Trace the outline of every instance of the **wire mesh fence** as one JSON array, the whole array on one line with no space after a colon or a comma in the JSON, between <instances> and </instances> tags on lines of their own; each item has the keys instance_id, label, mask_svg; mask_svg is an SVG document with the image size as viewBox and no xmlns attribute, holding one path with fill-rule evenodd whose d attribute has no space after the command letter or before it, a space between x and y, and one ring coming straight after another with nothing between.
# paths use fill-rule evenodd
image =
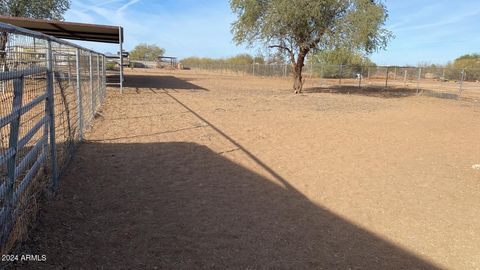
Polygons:
<instances>
[{"instance_id":1,"label":"wire mesh fence","mask_svg":"<svg viewBox=\"0 0 480 270\"><path fill-rule=\"evenodd\" d=\"M6 24L0 23L0 206L0 245L3 255L25 237L32 219L36 216L39 200L56 186L59 173L73 156L76 144L81 141L83 132L91 125L95 114L104 100L106 92L105 71L105 59L103 55L80 47L62 40Z\"/></svg>"},{"instance_id":2,"label":"wire mesh fence","mask_svg":"<svg viewBox=\"0 0 480 270\"><path fill-rule=\"evenodd\" d=\"M373 88L380 90L385 90L403 92L408 91L420 94L436 95L446 97L474 99L478 100L480 97L480 69L459 69L444 67L407 67L385 66L362 66L340 65L318 64L305 64L303 71L303 77L310 80L315 80L318 87L356 87L360 89ZM193 70L213 72L230 75L270 77L283 77L285 78L293 76L293 70L290 64L263 64L237 65L222 63L216 64L186 64L184 66Z\"/></svg>"}]
</instances>

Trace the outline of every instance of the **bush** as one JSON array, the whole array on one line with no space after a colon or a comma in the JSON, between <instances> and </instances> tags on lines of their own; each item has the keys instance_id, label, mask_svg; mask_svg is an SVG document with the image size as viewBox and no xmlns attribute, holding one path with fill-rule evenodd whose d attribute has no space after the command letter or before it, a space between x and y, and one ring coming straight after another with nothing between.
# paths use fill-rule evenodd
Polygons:
<instances>
[{"instance_id":1,"label":"bush","mask_svg":"<svg viewBox=\"0 0 480 270\"><path fill-rule=\"evenodd\" d=\"M115 69L117 65L117 63L113 62L107 62L106 65L106 69L109 70L115 70Z\"/></svg>"}]
</instances>

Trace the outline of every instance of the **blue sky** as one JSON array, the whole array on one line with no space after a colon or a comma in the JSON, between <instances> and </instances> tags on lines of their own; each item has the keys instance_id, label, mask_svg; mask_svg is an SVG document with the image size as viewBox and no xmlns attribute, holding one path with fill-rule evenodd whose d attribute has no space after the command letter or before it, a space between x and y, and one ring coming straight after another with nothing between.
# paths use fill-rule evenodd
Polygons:
<instances>
[{"instance_id":1,"label":"blue sky","mask_svg":"<svg viewBox=\"0 0 480 270\"><path fill-rule=\"evenodd\" d=\"M167 55L181 57L195 56L218 57L226 57L245 52L253 54L259 53L258 49L248 49L243 46L236 46L232 41L230 27L235 18L229 7L228 0L72 0L72 6L65 16L66 21L114 25L122 25L125 30L125 49L130 50L138 43L153 43L165 48ZM379 65L400 65L424 63L444 63L466 53L480 52L480 1L476 0L402 0L385 0L390 14L386 27L394 33L395 37L389 44L387 50L372 54L371 58ZM117 48L109 44L89 43L81 43L81 45L103 52L116 52Z\"/></svg>"}]
</instances>

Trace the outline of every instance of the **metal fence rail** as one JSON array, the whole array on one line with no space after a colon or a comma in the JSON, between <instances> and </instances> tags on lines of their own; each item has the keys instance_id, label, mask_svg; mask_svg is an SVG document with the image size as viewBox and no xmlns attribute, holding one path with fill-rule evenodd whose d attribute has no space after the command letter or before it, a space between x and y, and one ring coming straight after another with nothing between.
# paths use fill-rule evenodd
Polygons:
<instances>
[{"instance_id":1,"label":"metal fence rail","mask_svg":"<svg viewBox=\"0 0 480 270\"><path fill-rule=\"evenodd\" d=\"M82 139L83 133L91 126L95 114L102 104L106 94L105 65L104 55L88 50L68 42L7 24L0 23L0 203L0 246L4 254L25 237L29 223L35 217L38 198L47 191L54 190L58 184L59 172L63 169L74 154L75 147Z\"/></svg>"},{"instance_id":2,"label":"metal fence rail","mask_svg":"<svg viewBox=\"0 0 480 270\"><path fill-rule=\"evenodd\" d=\"M376 88L384 90L411 90L419 94L435 94L448 97L451 96L456 98L460 97L476 99L480 99L480 69L459 69L444 67L408 67L386 66L360 66L317 64L305 64L303 71L303 77L312 80L317 80L315 84L319 87L341 87ZM185 67L195 70L213 72L228 75L252 76L267 77L290 77L294 74L291 65L285 64L265 64L235 65L223 63L215 64L184 64Z\"/></svg>"}]
</instances>

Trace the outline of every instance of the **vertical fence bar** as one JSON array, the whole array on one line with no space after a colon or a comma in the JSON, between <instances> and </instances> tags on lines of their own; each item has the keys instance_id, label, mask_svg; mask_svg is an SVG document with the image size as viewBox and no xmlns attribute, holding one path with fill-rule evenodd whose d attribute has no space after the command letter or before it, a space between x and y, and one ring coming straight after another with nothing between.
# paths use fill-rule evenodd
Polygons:
<instances>
[{"instance_id":1,"label":"vertical fence bar","mask_svg":"<svg viewBox=\"0 0 480 270\"><path fill-rule=\"evenodd\" d=\"M1 245L2 243L2 247L8 239L10 233L13 220L13 216L12 216L14 207L13 202L13 196L15 179L15 175L16 159L18 151L17 144L18 146L19 131L21 114L18 114L12 121L10 125L9 148L14 151L12 156L8 159L7 164L7 181L5 189L4 199L5 209L4 221L4 226L2 232ZM14 94L12 106L12 111L18 110L22 107L23 91L23 78L17 78L13 80Z\"/></svg>"},{"instance_id":2,"label":"vertical fence bar","mask_svg":"<svg viewBox=\"0 0 480 270\"><path fill-rule=\"evenodd\" d=\"M90 107L92 119L94 118L95 111L94 106L95 106L94 102L94 98L93 81L93 73L92 54L90 51L89 56L89 81L90 91L90 95L91 109ZM91 121L90 118L89 121Z\"/></svg>"},{"instance_id":3,"label":"vertical fence bar","mask_svg":"<svg viewBox=\"0 0 480 270\"><path fill-rule=\"evenodd\" d=\"M102 103L103 103L105 97L106 89L106 66L105 57L103 54L102 59L102 93L101 91Z\"/></svg>"},{"instance_id":4,"label":"vertical fence bar","mask_svg":"<svg viewBox=\"0 0 480 270\"><path fill-rule=\"evenodd\" d=\"M406 87L407 77L408 71L409 70L405 69L404 74L404 89Z\"/></svg>"},{"instance_id":5,"label":"vertical fence bar","mask_svg":"<svg viewBox=\"0 0 480 270\"><path fill-rule=\"evenodd\" d=\"M46 98L47 106L47 110L48 108L47 114L49 119L50 133L50 147L52 166L52 179L54 191L58 186L58 181L57 158L56 147L55 124L54 101L53 85L54 86L53 78L54 73L53 66L53 55L52 50L51 41L48 41L48 48L46 57L47 61L47 100Z\"/></svg>"},{"instance_id":6,"label":"vertical fence bar","mask_svg":"<svg viewBox=\"0 0 480 270\"><path fill-rule=\"evenodd\" d=\"M417 87L417 96L419 93L419 88L422 71L422 69L420 66L418 69Z\"/></svg>"},{"instance_id":7,"label":"vertical fence bar","mask_svg":"<svg viewBox=\"0 0 480 270\"><path fill-rule=\"evenodd\" d=\"M67 55L68 72L68 82L70 86L71 84L71 67L70 58L70 54Z\"/></svg>"},{"instance_id":8,"label":"vertical fence bar","mask_svg":"<svg viewBox=\"0 0 480 270\"><path fill-rule=\"evenodd\" d=\"M322 64L321 67L320 80L320 84L321 86L324 82L324 74L325 64Z\"/></svg>"},{"instance_id":9,"label":"vertical fence bar","mask_svg":"<svg viewBox=\"0 0 480 270\"><path fill-rule=\"evenodd\" d=\"M310 80L312 78L313 74L313 64L314 63L310 62Z\"/></svg>"},{"instance_id":10,"label":"vertical fence bar","mask_svg":"<svg viewBox=\"0 0 480 270\"><path fill-rule=\"evenodd\" d=\"M124 82L123 73L123 28L121 27L119 27L119 45L120 53L119 51L120 61L120 93L123 94L123 80Z\"/></svg>"},{"instance_id":11,"label":"vertical fence bar","mask_svg":"<svg viewBox=\"0 0 480 270\"><path fill-rule=\"evenodd\" d=\"M343 70L343 65L340 65L339 72L339 85L342 86L342 82Z\"/></svg>"},{"instance_id":12,"label":"vertical fence bar","mask_svg":"<svg viewBox=\"0 0 480 270\"><path fill-rule=\"evenodd\" d=\"M77 101L79 128L79 133L80 141L84 140L83 139L83 135L84 127L83 129L84 124L83 115L82 94L81 85L82 81L81 74L80 51L80 49L76 48L76 75L77 83L76 87Z\"/></svg>"},{"instance_id":13,"label":"vertical fence bar","mask_svg":"<svg viewBox=\"0 0 480 270\"><path fill-rule=\"evenodd\" d=\"M97 110L98 105L100 104L101 98L101 84L100 67L100 60L99 55L96 55L97 64L97 68L96 73L97 71L97 87L96 96L96 100L98 104L97 106L97 103L95 107Z\"/></svg>"},{"instance_id":14,"label":"vertical fence bar","mask_svg":"<svg viewBox=\"0 0 480 270\"><path fill-rule=\"evenodd\" d=\"M462 69L461 74L461 76L459 86L459 90L458 94L460 97L463 91L463 82L465 78L465 69Z\"/></svg>"},{"instance_id":15,"label":"vertical fence bar","mask_svg":"<svg viewBox=\"0 0 480 270\"><path fill-rule=\"evenodd\" d=\"M386 72L386 77L384 90L387 90L388 84L389 71L389 67L387 65Z\"/></svg>"},{"instance_id":16,"label":"vertical fence bar","mask_svg":"<svg viewBox=\"0 0 480 270\"><path fill-rule=\"evenodd\" d=\"M361 66L360 69L360 74L358 80L359 78L358 88L361 88L361 84L363 75L363 66Z\"/></svg>"}]
</instances>

